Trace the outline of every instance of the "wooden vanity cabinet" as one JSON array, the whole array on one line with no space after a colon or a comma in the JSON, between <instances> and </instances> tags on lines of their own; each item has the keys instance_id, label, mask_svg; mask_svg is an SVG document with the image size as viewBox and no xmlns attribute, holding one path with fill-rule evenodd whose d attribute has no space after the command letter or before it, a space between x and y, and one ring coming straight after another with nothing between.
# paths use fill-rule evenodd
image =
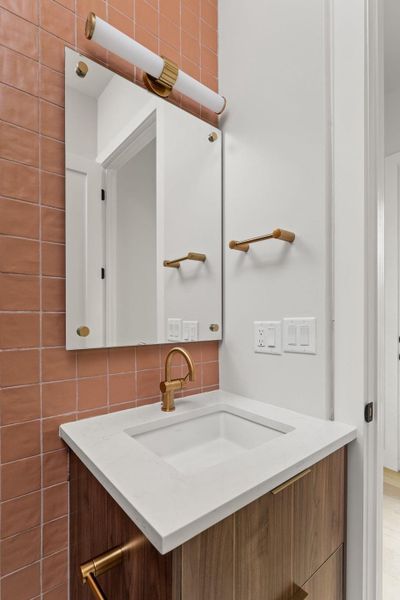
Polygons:
<instances>
[{"instance_id":1,"label":"wooden vanity cabinet","mask_svg":"<svg viewBox=\"0 0 400 600\"><path fill-rule=\"evenodd\" d=\"M255 501L189 541L167 555L160 555L77 458L73 456L71 463L71 565L72 599L77 600L91 600L90 591L81 582L78 569L79 564L115 546L136 539L142 539L141 544L126 556L122 564L101 576L100 580L109 600L303 600L342 600L345 511L345 451L344 447L318 463L304 473Z\"/></svg>"}]
</instances>

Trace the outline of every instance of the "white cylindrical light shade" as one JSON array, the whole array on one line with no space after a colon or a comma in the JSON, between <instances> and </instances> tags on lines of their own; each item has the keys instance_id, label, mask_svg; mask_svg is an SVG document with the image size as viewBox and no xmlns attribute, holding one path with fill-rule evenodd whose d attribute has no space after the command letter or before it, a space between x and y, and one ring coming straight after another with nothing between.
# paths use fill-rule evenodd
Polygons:
<instances>
[{"instance_id":1,"label":"white cylindrical light shade","mask_svg":"<svg viewBox=\"0 0 400 600\"><path fill-rule=\"evenodd\" d=\"M155 78L159 78L163 70L164 64L164 59L117 29L96 16L95 18L93 31L91 33L91 39L103 47L138 67L148 74ZM189 97L203 106L216 113L221 113L225 106L225 98L190 76L180 70L174 88L177 91Z\"/></svg>"},{"instance_id":2,"label":"white cylindrical light shade","mask_svg":"<svg viewBox=\"0 0 400 600\"><path fill-rule=\"evenodd\" d=\"M174 87L175 90L189 97L203 106L218 114L222 112L225 106L225 98L190 76L180 70L179 71L178 77Z\"/></svg>"},{"instance_id":3,"label":"white cylindrical light shade","mask_svg":"<svg viewBox=\"0 0 400 600\"><path fill-rule=\"evenodd\" d=\"M163 59L159 56L117 29L96 16L94 31L91 39L100 45L129 62L137 66L144 71L156 78L160 76L163 69L164 63Z\"/></svg>"}]
</instances>

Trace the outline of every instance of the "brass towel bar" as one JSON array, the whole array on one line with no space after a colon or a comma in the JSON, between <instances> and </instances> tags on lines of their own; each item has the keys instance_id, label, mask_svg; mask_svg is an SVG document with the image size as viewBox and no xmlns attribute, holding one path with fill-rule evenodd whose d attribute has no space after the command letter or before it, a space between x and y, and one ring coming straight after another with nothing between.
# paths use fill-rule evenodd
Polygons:
<instances>
[{"instance_id":1,"label":"brass towel bar","mask_svg":"<svg viewBox=\"0 0 400 600\"><path fill-rule=\"evenodd\" d=\"M185 256L177 259L171 260L164 260L163 264L165 268L166 267L175 268L180 268L180 263L184 261L189 260L205 262L206 260L206 255L201 253L191 252L187 252L189 253Z\"/></svg>"},{"instance_id":2,"label":"brass towel bar","mask_svg":"<svg viewBox=\"0 0 400 600\"><path fill-rule=\"evenodd\" d=\"M248 252L250 245L254 243L270 239L277 239L291 243L295 240L295 235L293 232L281 229L275 229L272 233L252 238L247 239L242 241L236 241L234 240L230 241L229 246L231 249L246 252Z\"/></svg>"}]
</instances>

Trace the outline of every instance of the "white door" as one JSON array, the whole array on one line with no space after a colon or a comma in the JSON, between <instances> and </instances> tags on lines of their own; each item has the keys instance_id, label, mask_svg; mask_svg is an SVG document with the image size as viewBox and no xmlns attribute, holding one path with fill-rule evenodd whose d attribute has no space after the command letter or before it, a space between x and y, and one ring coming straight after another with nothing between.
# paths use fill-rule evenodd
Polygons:
<instances>
[{"instance_id":1,"label":"white door","mask_svg":"<svg viewBox=\"0 0 400 600\"><path fill-rule=\"evenodd\" d=\"M104 282L102 271L104 263L103 203L101 198L102 180L102 168L95 161L68 153L66 163L66 196L68 205L66 212L66 273L67 277L66 300L66 349L73 348L99 347L104 346ZM81 326L89 327L90 333L88 337L80 337L77 332Z\"/></svg>"},{"instance_id":2,"label":"white door","mask_svg":"<svg viewBox=\"0 0 400 600\"><path fill-rule=\"evenodd\" d=\"M399 225L400 177L400 152L389 157L385 161L385 391L384 414L384 466L398 472L399 468L399 353L400 346L399 341L400 332L399 323L399 270L400 266L399 255L399 239L400 229Z\"/></svg>"}]
</instances>

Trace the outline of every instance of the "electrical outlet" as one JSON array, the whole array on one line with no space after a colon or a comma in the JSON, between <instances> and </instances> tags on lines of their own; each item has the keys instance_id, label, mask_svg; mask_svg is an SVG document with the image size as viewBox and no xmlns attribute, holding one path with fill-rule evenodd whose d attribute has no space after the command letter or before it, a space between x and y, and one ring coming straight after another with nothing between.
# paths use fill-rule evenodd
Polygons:
<instances>
[{"instance_id":1,"label":"electrical outlet","mask_svg":"<svg viewBox=\"0 0 400 600\"><path fill-rule=\"evenodd\" d=\"M281 321L258 321L254 323L254 350L256 353L275 354L281 354Z\"/></svg>"}]
</instances>

